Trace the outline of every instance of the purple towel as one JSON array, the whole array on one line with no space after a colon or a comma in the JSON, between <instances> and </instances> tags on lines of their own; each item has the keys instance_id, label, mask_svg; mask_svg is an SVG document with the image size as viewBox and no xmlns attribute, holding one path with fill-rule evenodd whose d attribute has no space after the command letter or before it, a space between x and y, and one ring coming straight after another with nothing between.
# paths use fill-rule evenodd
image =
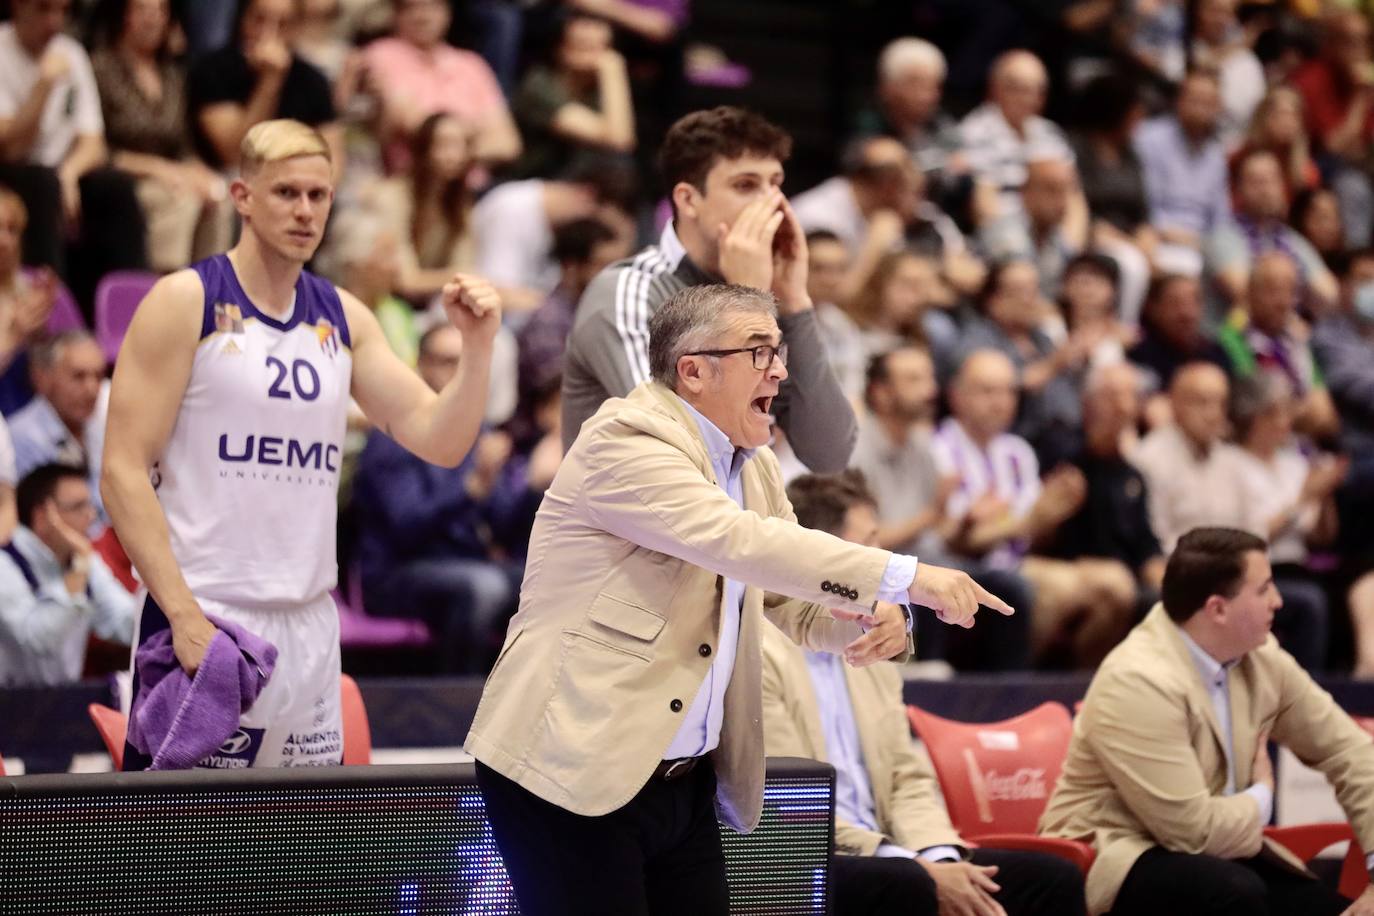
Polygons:
<instances>
[{"instance_id":1,"label":"purple towel","mask_svg":"<svg viewBox=\"0 0 1374 916\"><path fill-rule=\"evenodd\" d=\"M241 714L251 707L273 672L277 655L277 647L236 624L207 614L207 618L218 628L194 677L188 677L175 657L171 630L160 631L141 644L134 659L140 686L130 716L127 739L134 748L153 758L150 770L189 769L213 753L238 730Z\"/></svg>"}]
</instances>

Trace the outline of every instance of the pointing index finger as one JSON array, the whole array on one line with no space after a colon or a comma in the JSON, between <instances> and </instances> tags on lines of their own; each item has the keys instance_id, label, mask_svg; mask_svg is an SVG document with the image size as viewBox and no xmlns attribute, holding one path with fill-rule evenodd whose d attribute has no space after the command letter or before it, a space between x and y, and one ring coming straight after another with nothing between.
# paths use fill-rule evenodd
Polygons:
<instances>
[{"instance_id":1,"label":"pointing index finger","mask_svg":"<svg viewBox=\"0 0 1374 916\"><path fill-rule=\"evenodd\" d=\"M975 583L977 591L977 599L980 604L988 607L1004 615L1009 616L1013 615L1015 611L1013 607L995 595Z\"/></svg>"}]
</instances>

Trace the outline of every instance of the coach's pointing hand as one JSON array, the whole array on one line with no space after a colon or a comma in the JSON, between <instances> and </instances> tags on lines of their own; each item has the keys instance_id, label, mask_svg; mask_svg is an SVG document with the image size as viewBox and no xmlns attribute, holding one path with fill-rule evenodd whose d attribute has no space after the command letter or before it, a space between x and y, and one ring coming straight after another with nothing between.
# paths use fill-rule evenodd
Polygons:
<instances>
[{"instance_id":1,"label":"coach's pointing hand","mask_svg":"<svg viewBox=\"0 0 1374 916\"><path fill-rule=\"evenodd\" d=\"M1007 616L1013 614L1015 610L999 598L980 586L966 572L919 562L914 581L908 591L913 603L931 608L943 622L968 628L973 626L980 603Z\"/></svg>"}]
</instances>

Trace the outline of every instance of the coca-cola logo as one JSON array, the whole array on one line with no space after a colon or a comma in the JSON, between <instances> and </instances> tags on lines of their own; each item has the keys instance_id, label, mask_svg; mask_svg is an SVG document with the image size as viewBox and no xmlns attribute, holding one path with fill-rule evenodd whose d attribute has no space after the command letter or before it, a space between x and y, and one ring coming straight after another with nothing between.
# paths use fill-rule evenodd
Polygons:
<instances>
[{"instance_id":1,"label":"coca-cola logo","mask_svg":"<svg viewBox=\"0 0 1374 916\"><path fill-rule=\"evenodd\" d=\"M1047 799L1049 795L1045 777L1046 769L1023 767L1010 774L1002 774L995 770L988 770L982 775L989 801L1019 801Z\"/></svg>"}]
</instances>

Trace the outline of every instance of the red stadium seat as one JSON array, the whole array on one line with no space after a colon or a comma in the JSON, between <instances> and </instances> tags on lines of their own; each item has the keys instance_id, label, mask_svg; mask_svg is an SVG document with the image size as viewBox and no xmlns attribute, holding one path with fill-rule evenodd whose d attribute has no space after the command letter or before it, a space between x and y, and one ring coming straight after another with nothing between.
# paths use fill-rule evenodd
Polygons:
<instances>
[{"instance_id":1,"label":"red stadium seat","mask_svg":"<svg viewBox=\"0 0 1374 916\"><path fill-rule=\"evenodd\" d=\"M1076 841L1035 836L1038 821L1060 772L1073 728L1066 707L1049 701L1020 716L994 723L963 723L945 719L910 705L908 719L927 747L954 826L967 841L985 847L1045 852L1067 859L1085 872L1095 857L1090 846Z\"/></svg>"},{"instance_id":2,"label":"red stadium seat","mask_svg":"<svg viewBox=\"0 0 1374 916\"><path fill-rule=\"evenodd\" d=\"M107 749L115 770L121 770L128 723L127 716L120 711L100 704L93 703L88 705L88 712Z\"/></svg>"},{"instance_id":3,"label":"red stadium seat","mask_svg":"<svg viewBox=\"0 0 1374 916\"><path fill-rule=\"evenodd\" d=\"M366 765L370 763L371 740L367 715L363 699L355 680L350 675L342 674L340 681L340 697L343 728L343 765Z\"/></svg>"},{"instance_id":4,"label":"red stadium seat","mask_svg":"<svg viewBox=\"0 0 1374 916\"><path fill-rule=\"evenodd\" d=\"M1338 890L1341 894L1351 899L1358 898L1371 881L1365 866L1365 853L1353 836L1353 832L1347 823L1318 823L1312 824L1265 828L1265 834L1288 849L1305 862L1310 861L1327 848L1341 842L1349 842L1349 848L1341 869Z\"/></svg>"}]
</instances>

